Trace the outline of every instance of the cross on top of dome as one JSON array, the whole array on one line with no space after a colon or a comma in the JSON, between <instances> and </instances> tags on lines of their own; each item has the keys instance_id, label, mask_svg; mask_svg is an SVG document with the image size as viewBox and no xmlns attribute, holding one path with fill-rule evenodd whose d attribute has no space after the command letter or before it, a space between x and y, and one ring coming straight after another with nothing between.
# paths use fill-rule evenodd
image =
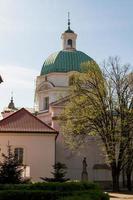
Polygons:
<instances>
[{"instance_id":1,"label":"cross on top of dome","mask_svg":"<svg viewBox=\"0 0 133 200\"><path fill-rule=\"evenodd\" d=\"M71 30L70 25L70 12L68 12L68 29L64 32L67 33L75 33L73 32L75 31Z\"/></svg>"}]
</instances>

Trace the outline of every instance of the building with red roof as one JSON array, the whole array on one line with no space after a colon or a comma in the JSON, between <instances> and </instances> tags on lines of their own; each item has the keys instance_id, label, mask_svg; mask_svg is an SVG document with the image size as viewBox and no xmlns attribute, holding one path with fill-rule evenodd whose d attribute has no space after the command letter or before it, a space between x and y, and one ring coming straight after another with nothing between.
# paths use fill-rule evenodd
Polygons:
<instances>
[{"instance_id":1,"label":"building with red roof","mask_svg":"<svg viewBox=\"0 0 133 200\"><path fill-rule=\"evenodd\" d=\"M9 116L0 121L0 142L1 140L0 147L1 153L7 153L7 145L10 144L13 152L15 153L15 155L20 163L20 165L24 166L24 171L23 175L26 177L31 177L33 181L40 181L40 177L51 177L52 166L54 165L55 161L55 144L58 133L57 131L50 127L35 116L26 110L27 109L22 108Z\"/></svg>"}]
</instances>

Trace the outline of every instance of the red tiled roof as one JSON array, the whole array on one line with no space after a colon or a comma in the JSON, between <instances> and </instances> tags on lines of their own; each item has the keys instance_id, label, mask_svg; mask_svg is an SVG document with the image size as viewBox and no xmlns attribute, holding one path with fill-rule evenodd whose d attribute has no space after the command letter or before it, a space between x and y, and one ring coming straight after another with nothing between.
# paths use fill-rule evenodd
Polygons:
<instances>
[{"instance_id":1,"label":"red tiled roof","mask_svg":"<svg viewBox=\"0 0 133 200\"><path fill-rule=\"evenodd\" d=\"M52 133L57 134L57 131L56 131L46 124L26 110L26 109L23 108L21 109L7 117L0 121L0 132L19 132L26 133L24 132L35 133Z\"/></svg>"}]
</instances>

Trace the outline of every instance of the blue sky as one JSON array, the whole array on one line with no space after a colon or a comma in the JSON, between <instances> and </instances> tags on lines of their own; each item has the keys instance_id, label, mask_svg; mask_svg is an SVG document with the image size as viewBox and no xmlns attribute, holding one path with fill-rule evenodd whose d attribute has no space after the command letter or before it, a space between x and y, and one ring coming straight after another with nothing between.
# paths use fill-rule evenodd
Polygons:
<instances>
[{"instance_id":1,"label":"blue sky","mask_svg":"<svg viewBox=\"0 0 133 200\"><path fill-rule=\"evenodd\" d=\"M120 56L123 63L129 63L133 64L133 0L0 0L0 74L2 74L4 81L0 86L0 111L4 107L8 105L12 90L14 94L14 100L17 107L33 107L34 101L35 77L40 74L41 67L45 59L52 53L61 49L61 33L67 29L67 13L69 10L71 17L71 28L78 34L77 43L77 49L86 53L95 60L100 63L109 56Z\"/></svg>"}]
</instances>

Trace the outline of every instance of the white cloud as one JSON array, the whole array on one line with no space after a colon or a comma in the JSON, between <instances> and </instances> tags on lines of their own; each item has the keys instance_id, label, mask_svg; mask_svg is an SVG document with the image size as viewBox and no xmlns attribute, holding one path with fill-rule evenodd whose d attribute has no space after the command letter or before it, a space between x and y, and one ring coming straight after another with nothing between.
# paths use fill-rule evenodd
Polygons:
<instances>
[{"instance_id":1,"label":"white cloud","mask_svg":"<svg viewBox=\"0 0 133 200\"><path fill-rule=\"evenodd\" d=\"M3 66L0 66L0 73L2 77L4 82L0 85L0 100L1 98L0 106L0 110L3 110L3 107L7 106L9 102L11 95L11 91L13 91L15 98L16 102L17 100L17 105L15 106L33 106L34 97L35 81L37 74L38 76L38 71L34 69L27 68L19 66L12 66L7 65Z\"/></svg>"},{"instance_id":2,"label":"white cloud","mask_svg":"<svg viewBox=\"0 0 133 200\"><path fill-rule=\"evenodd\" d=\"M4 82L4 87L7 88L19 88L17 87L21 88L22 87L28 89L26 88L31 88L33 87L33 83L37 75L38 71L33 69L26 68L18 66L13 66L9 65L11 66L5 65L7 66L0 66L0 72L3 78Z\"/></svg>"}]
</instances>

